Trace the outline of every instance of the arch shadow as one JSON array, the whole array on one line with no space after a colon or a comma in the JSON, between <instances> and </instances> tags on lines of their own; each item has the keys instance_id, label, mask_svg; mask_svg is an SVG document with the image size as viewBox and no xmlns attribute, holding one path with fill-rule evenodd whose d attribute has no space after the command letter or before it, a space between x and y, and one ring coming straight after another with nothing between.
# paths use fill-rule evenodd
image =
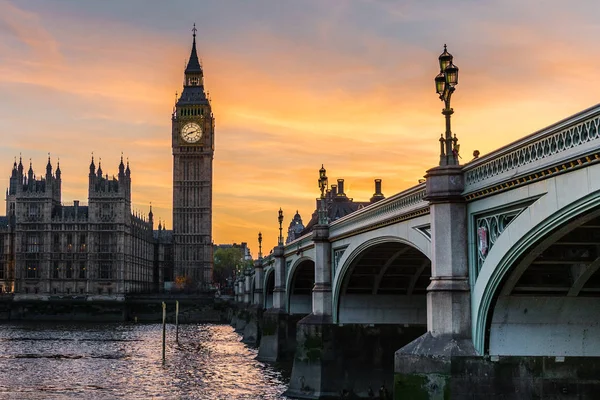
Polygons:
<instances>
[{"instance_id":1,"label":"arch shadow","mask_svg":"<svg viewBox=\"0 0 600 400\"><path fill-rule=\"evenodd\" d=\"M386 236L367 241L356 247L349 255L337 274L333 296L333 319L335 323L380 324L399 324L426 327L426 291L431 275L431 263L428 257L412 243L400 237Z\"/></svg>"},{"instance_id":2,"label":"arch shadow","mask_svg":"<svg viewBox=\"0 0 600 400\"><path fill-rule=\"evenodd\" d=\"M275 273L273 268L271 266L265 270L265 276L263 288L264 309L268 309L273 307L273 296L275 284Z\"/></svg>"},{"instance_id":3,"label":"arch shadow","mask_svg":"<svg viewBox=\"0 0 600 400\"><path fill-rule=\"evenodd\" d=\"M551 192L542 197L522 213L506 228L486 257L472 292L473 340L475 348L480 354L490 354L490 339L494 336L493 352L513 346L511 351L523 355L564 355L565 348L552 348L539 335L545 331L532 329L534 325L540 326L541 317L551 322L544 325L550 329L553 323L572 321L573 315L582 315L577 309L586 308L589 301L572 301L574 297L597 270L598 266L584 267L579 268L581 274L572 268L565 272L560 270L565 263L572 262L556 254L558 246L579 247L581 243L564 241L565 237L594 219L600 218L600 191L594 191L559 208L556 203L555 193ZM518 334L519 342L528 343L528 348L515 346L515 341L511 344L509 338ZM571 289L562 287L569 279L573 279ZM543 342L544 348L535 345ZM600 238L597 244L600 252ZM563 299L563 295L572 299ZM600 306L600 300L594 308ZM591 260L581 259L587 263Z\"/></svg>"},{"instance_id":4,"label":"arch shadow","mask_svg":"<svg viewBox=\"0 0 600 400\"><path fill-rule=\"evenodd\" d=\"M286 277L286 310L288 314L310 314L312 311L312 290L315 280L315 265L313 260L308 257L302 257L295 261Z\"/></svg>"}]
</instances>

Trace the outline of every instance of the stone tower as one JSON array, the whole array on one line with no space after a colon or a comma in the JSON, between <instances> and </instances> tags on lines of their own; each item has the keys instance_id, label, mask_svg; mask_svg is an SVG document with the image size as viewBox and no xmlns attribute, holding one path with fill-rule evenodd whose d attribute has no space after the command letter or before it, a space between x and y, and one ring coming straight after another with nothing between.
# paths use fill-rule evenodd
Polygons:
<instances>
[{"instance_id":1,"label":"stone tower","mask_svg":"<svg viewBox=\"0 0 600 400\"><path fill-rule=\"evenodd\" d=\"M203 71L196 52L196 29L194 25L191 54L185 71L183 91L176 103L172 119L173 179L173 228L174 250L174 270L175 280L181 284L185 284L185 288L194 290L205 289L212 280L212 165L214 150L214 120L209 99L204 91Z\"/></svg>"}]
</instances>

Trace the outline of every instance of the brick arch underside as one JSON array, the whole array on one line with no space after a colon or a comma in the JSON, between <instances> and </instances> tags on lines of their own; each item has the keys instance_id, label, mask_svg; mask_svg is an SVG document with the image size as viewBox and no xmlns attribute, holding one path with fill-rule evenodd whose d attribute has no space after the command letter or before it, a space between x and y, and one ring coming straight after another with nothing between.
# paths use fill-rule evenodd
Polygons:
<instances>
[{"instance_id":1,"label":"brick arch underside","mask_svg":"<svg viewBox=\"0 0 600 400\"><path fill-rule=\"evenodd\" d=\"M596 207L583 215L572 218L545 235L522 254L513 264L498 288L488 318L486 352L492 355L535 356L600 356L600 208Z\"/></svg>"},{"instance_id":2,"label":"brick arch underside","mask_svg":"<svg viewBox=\"0 0 600 400\"><path fill-rule=\"evenodd\" d=\"M268 309L273 307L273 296L275 284L275 273L273 269L269 269L271 270L266 271L265 277L264 292L264 309Z\"/></svg>"},{"instance_id":3,"label":"brick arch underside","mask_svg":"<svg viewBox=\"0 0 600 400\"><path fill-rule=\"evenodd\" d=\"M410 326L426 328L427 321L426 289L429 284L431 275L431 264L429 259L421 252L408 244L399 242L384 242L369 247L355 257L343 278L338 304L338 322L342 324L399 324L406 327Z\"/></svg>"},{"instance_id":4,"label":"brick arch underside","mask_svg":"<svg viewBox=\"0 0 600 400\"><path fill-rule=\"evenodd\" d=\"M312 313L312 290L314 286L315 278L315 266L313 260L303 260L293 269L292 273L293 273L289 287L288 300L288 313L291 315L297 314L302 315L306 315Z\"/></svg>"}]
</instances>

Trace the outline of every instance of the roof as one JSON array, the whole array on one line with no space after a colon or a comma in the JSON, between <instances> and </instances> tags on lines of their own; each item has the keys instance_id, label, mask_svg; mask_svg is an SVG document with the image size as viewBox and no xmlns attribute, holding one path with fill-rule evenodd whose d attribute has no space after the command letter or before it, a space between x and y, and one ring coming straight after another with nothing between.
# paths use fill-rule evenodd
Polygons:
<instances>
[{"instance_id":1,"label":"roof","mask_svg":"<svg viewBox=\"0 0 600 400\"><path fill-rule=\"evenodd\" d=\"M191 53L185 72L186 74L191 73L202 73L202 69L197 55L195 38L196 34L194 33L193 37L193 41Z\"/></svg>"}]
</instances>

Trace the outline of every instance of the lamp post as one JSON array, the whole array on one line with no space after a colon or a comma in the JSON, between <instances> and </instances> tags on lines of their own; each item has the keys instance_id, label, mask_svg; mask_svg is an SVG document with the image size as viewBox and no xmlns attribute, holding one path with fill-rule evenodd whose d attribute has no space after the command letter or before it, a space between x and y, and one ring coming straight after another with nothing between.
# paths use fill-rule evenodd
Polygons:
<instances>
[{"instance_id":1,"label":"lamp post","mask_svg":"<svg viewBox=\"0 0 600 400\"><path fill-rule=\"evenodd\" d=\"M435 78L436 91L440 98L444 103L444 108L441 113L445 116L446 126L445 134L442 134L440 138L440 166L454 165L458 165L459 149L458 141L456 135L452 136L451 127L451 117L453 110L450 106L451 97L458 82L458 67L453 64L453 56L447 52L447 48L445 43L444 51L439 57L440 72Z\"/></svg>"},{"instance_id":2,"label":"lamp post","mask_svg":"<svg viewBox=\"0 0 600 400\"><path fill-rule=\"evenodd\" d=\"M259 260L262 259L262 234L263 233L259 232L258 237L259 250L258 254L258 258Z\"/></svg>"},{"instance_id":3,"label":"lamp post","mask_svg":"<svg viewBox=\"0 0 600 400\"><path fill-rule=\"evenodd\" d=\"M325 194L328 184L328 179L326 175L326 170L322 163L322 166L319 171L319 175L318 184L321 192L320 199L320 206L318 212L318 225L326 225L328 222L326 206Z\"/></svg>"},{"instance_id":4,"label":"lamp post","mask_svg":"<svg viewBox=\"0 0 600 400\"><path fill-rule=\"evenodd\" d=\"M283 219L284 219L282 210L281 207L278 213L279 231L278 245L281 246L283 245L282 226Z\"/></svg>"}]
</instances>

